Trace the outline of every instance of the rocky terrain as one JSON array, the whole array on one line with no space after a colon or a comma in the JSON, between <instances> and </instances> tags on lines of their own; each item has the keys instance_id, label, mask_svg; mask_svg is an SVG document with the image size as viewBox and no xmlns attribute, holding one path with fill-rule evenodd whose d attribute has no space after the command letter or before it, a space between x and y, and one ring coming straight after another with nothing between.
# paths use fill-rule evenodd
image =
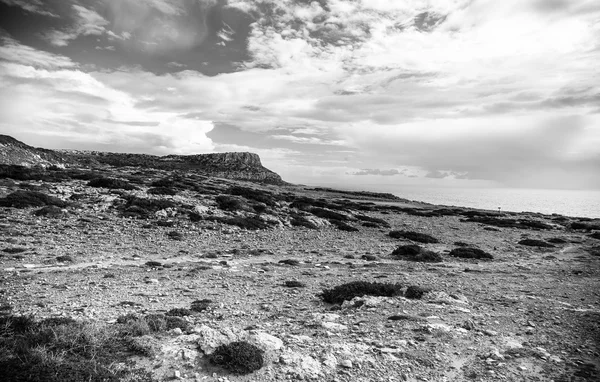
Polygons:
<instances>
[{"instance_id":1,"label":"rocky terrain","mask_svg":"<svg viewBox=\"0 0 600 382\"><path fill-rule=\"evenodd\" d=\"M291 381L598 381L600 374L600 220L553 215L505 213L429 205L384 194L360 193L253 182L178 168L173 171L159 167L100 163L92 167L36 168L0 165L0 379L10 381L88 380L93 381ZM252 155L247 163L256 164Z\"/></svg>"}]
</instances>

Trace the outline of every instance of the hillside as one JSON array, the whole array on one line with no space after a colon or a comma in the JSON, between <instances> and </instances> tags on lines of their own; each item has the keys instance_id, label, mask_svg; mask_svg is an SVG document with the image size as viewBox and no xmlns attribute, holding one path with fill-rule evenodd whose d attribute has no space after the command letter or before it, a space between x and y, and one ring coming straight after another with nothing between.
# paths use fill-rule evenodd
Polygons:
<instances>
[{"instance_id":1,"label":"hillside","mask_svg":"<svg viewBox=\"0 0 600 382\"><path fill-rule=\"evenodd\" d=\"M0 164L15 165L20 165L28 167L38 166L45 167L53 166L84 167L99 167L103 166L152 168L164 170L193 172L201 175L263 183L281 185L286 184L279 175L263 166L257 154L245 152L215 153L211 154L154 156L156 155L101 152L95 151L63 150L58 151L32 147L9 136L0 135Z\"/></svg>"}]
</instances>

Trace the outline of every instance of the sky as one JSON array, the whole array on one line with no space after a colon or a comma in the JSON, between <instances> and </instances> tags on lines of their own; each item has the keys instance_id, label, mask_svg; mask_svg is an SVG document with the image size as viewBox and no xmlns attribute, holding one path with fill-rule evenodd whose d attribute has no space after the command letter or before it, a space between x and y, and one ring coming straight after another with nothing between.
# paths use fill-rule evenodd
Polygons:
<instances>
[{"instance_id":1,"label":"sky","mask_svg":"<svg viewBox=\"0 0 600 382\"><path fill-rule=\"evenodd\" d=\"M596 0L41 0L0 0L0 132L39 147L146 153L159 155L241 151L258 152L264 165L292 183L317 184L376 190L405 186L600 189L600 2Z\"/></svg>"}]
</instances>

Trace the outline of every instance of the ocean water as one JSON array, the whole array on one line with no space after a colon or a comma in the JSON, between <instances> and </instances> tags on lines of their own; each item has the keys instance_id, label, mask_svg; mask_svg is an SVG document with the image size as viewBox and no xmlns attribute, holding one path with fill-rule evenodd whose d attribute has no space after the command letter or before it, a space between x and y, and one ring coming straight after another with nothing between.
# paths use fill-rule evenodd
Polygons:
<instances>
[{"instance_id":1,"label":"ocean water","mask_svg":"<svg viewBox=\"0 0 600 382\"><path fill-rule=\"evenodd\" d=\"M546 214L555 213L568 216L600 218L600 190L558 190L536 189L488 188L444 188L409 186L394 188L393 194L406 199L450 206L459 206L483 209L496 210L500 207L502 211L525 212L538 212Z\"/></svg>"}]
</instances>

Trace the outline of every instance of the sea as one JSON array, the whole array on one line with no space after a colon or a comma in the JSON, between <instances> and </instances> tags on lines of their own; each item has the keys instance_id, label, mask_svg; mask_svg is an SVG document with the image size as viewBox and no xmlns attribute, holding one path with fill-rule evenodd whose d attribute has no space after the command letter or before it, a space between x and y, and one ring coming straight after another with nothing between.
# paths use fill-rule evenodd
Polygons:
<instances>
[{"instance_id":1,"label":"sea","mask_svg":"<svg viewBox=\"0 0 600 382\"><path fill-rule=\"evenodd\" d=\"M517 212L537 212L547 214L557 214L575 217L600 218L600 190L567 190L545 189L497 188L451 188L408 186L401 187L393 189L392 193L401 198L440 205L468 207L481 209Z\"/></svg>"}]
</instances>

